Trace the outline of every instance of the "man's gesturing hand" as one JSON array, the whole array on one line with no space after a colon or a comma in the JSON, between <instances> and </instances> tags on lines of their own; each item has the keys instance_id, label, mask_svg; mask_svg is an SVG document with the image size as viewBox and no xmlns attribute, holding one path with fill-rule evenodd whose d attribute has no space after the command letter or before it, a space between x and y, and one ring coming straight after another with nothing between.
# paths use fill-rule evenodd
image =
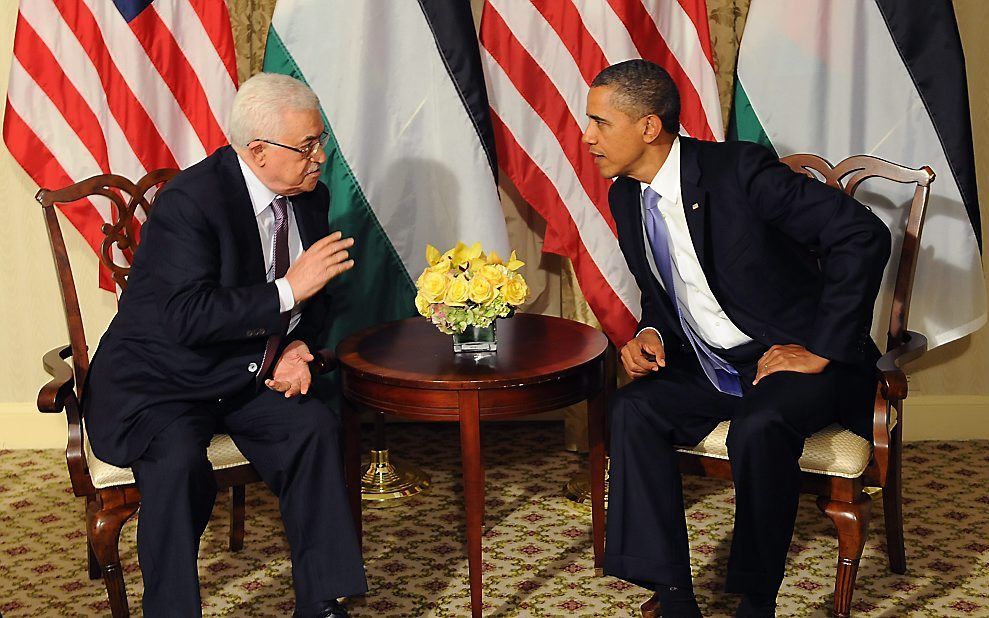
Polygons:
<instances>
[{"instance_id":1,"label":"man's gesturing hand","mask_svg":"<svg viewBox=\"0 0 989 618\"><path fill-rule=\"evenodd\" d=\"M816 374L823 371L830 361L807 350L804 346L795 344L775 345L765 352L758 362L757 372L753 384L757 384L760 380L768 375L781 371L790 371L799 373Z\"/></svg>"},{"instance_id":2,"label":"man's gesturing hand","mask_svg":"<svg viewBox=\"0 0 989 618\"><path fill-rule=\"evenodd\" d=\"M645 329L621 348L621 360L627 373L634 379L642 377L665 366L665 353L663 345L658 334L653 329Z\"/></svg>"},{"instance_id":3,"label":"man's gesturing hand","mask_svg":"<svg viewBox=\"0 0 989 618\"><path fill-rule=\"evenodd\" d=\"M342 232L335 232L314 243L290 266L286 273L285 278L291 286L296 303L309 299L322 289L331 279L354 266L354 260L350 259L347 249L354 244L353 238L342 238Z\"/></svg>"},{"instance_id":4,"label":"man's gesturing hand","mask_svg":"<svg viewBox=\"0 0 989 618\"><path fill-rule=\"evenodd\" d=\"M296 340L288 344L279 358L276 362L270 379L265 380L265 384L269 389L284 393L285 397L289 398L301 394L307 394L311 384L312 378L308 363L313 360L313 356L304 342Z\"/></svg>"}]
</instances>

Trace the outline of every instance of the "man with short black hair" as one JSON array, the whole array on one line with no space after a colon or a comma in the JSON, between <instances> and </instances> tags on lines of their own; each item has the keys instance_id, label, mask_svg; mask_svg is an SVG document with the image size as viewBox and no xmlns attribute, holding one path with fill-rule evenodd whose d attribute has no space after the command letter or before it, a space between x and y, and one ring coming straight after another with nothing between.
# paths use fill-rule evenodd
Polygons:
<instances>
[{"instance_id":1,"label":"man with short black hair","mask_svg":"<svg viewBox=\"0 0 989 618\"><path fill-rule=\"evenodd\" d=\"M285 75L259 74L244 82L232 102L231 143L174 177L163 189L145 226L118 312L94 355L83 402L87 429L95 455L106 462L132 468L141 497L137 550L144 581L144 616L201 616L197 559L200 537L209 520L217 489L206 448L215 433L227 433L277 497L291 552L297 617L347 617L337 598L363 594L367 589L360 549L344 486L338 417L310 393L312 353L328 320L322 291L328 281L354 266L347 251L354 241L328 229L329 190L319 180L327 137L317 97L305 84Z\"/></svg>"},{"instance_id":2,"label":"man with short black hair","mask_svg":"<svg viewBox=\"0 0 989 618\"><path fill-rule=\"evenodd\" d=\"M665 70L649 61L631 60L607 68L594 79L587 100L588 125L583 137L603 177L617 178L608 195L621 249L641 292L642 316L636 336L621 348L621 361L633 382L617 392L612 403L610 487L605 572L656 591L643 606L643 615L700 616L693 591L681 483L674 445L697 444L723 420L732 420L727 442L735 489L735 520L726 591L743 594L737 616L773 616L794 524L800 485L799 459L806 437L836 421L867 438L878 351L870 336L873 308L891 246L888 229L868 209L841 192L789 170L767 148L744 142L713 143L678 136L680 104L676 86Z\"/></svg>"}]
</instances>

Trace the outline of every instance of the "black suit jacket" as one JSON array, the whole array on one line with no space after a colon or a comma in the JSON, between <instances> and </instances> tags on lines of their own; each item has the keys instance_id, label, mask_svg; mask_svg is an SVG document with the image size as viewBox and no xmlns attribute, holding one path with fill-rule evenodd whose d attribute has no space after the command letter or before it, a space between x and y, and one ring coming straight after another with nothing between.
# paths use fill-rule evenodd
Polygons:
<instances>
[{"instance_id":1,"label":"black suit jacket","mask_svg":"<svg viewBox=\"0 0 989 618\"><path fill-rule=\"evenodd\" d=\"M832 361L872 367L880 354L870 335L873 308L890 250L890 232L871 211L847 195L816 180L792 172L764 147L748 142L715 143L680 137L682 199L691 239L710 287L728 317L744 334L765 345L797 343ZM692 353L670 300L649 269L643 237L639 181L620 177L611 187L609 198L621 249L641 291L642 319L638 328L655 327L663 336L668 359Z\"/></svg>"},{"instance_id":2,"label":"black suit jacket","mask_svg":"<svg viewBox=\"0 0 989 618\"><path fill-rule=\"evenodd\" d=\"M243 395L256 387L255 375L262 362L268 336L281 328L277 287L266 281L266 270L254 211L235 151L225 146L202 161L178 174L162 191L145 226L119 307L93 358L83 398L86 424L95 455L115 465L127 465L143 453L155 433L191 407ZM328 234L329 190L320 182L314 191L290 198L304 249ZM326 317L325 300L318 294L305 305L300 321L282 344L301 338L313 349Z\"/></svg>"}]
</instances>

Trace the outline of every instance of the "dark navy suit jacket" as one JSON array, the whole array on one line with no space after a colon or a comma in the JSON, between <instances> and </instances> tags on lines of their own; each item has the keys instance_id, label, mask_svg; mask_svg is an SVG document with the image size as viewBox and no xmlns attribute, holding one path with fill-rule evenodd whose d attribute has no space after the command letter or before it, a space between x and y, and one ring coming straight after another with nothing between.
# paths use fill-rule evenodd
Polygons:
<instances>
[{"instance_id":1,"label":"dark navy suit jacket","mask_svg":"<svg viewBox=\"0 0 989 618\"><path fill-rule=\"evenodd\" d=\"M266 281L266 269L253 206L234 149L226 146L176 176L163 188L145 225L119 308L94 355L83 397L86 425L95 455L103 460L123 467L141 455L156 432L191 407L249 393L255 387L268 336L281 328L277 287ZM304 249L328 234L329 190L320 182L314 191L290 198ZM299 323L282 343L301 338L313 349L326 317L324 298L319 294L306 304Z\"/></svg>"},{"instance_id":2,"label":"dark navy suit jacket","mask_svg":"<svg viewBox=\"0 0 989 618\"><path fill-rule=\"evenodd\" d=\"M745 334L766 346L796 343L831 361L871 367L880 355L870 335L873 308L890 250L890 231L868 208L834 188L791 171L766 148L747 142L714 143L681 137L681 197L693 245L710 286L729 319ZM668 358L692 354L670 300L653 275L647 261L643 236L639 181L620 177L611 187L609 198L621 249L641 291L642 317L639 328L654 327L662 334Z\"/></svg>"}]
</instances>

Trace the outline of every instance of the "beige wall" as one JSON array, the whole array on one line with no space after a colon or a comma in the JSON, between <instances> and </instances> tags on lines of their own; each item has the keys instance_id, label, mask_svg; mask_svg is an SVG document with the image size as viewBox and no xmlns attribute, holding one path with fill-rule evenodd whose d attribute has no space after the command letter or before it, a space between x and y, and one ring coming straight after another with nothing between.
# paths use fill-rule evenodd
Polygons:
<instances>
[{"instance_id":1,"label":"beige wall","mask_svg":"<svg viewBox=\"0 0 989 618\"><path fill-rule=\"evenodd\" d=\"M0 448L23 446L59 446L64 444L64 421L59 417L43 417L33 409L38 388L48 379L39 362L43 352L65 342L67 337L44 225L38 205L32 200L37 188L10 156L4 145L0 144L0 182L6 198L0 201L0 220L7 222L0 245L0 391ZM911 376L912 392L909 422L905 425L908 438L940 438L989 437L989 331L985 330L931 352L915 366ZM97 289L96 259L72 226L62 226L75 272L91 347L112 316L115 304L112 296ZM973 113L973 125L983 218L989 218L989 74L970 68L968 77ZM982 0L955 0L969 68L983 65L989 57L989 41L983 35L989 23L989 3ZM0 99L5 99L17 5L16 0L0 0Z\"/></svg>"}]
</instances>

